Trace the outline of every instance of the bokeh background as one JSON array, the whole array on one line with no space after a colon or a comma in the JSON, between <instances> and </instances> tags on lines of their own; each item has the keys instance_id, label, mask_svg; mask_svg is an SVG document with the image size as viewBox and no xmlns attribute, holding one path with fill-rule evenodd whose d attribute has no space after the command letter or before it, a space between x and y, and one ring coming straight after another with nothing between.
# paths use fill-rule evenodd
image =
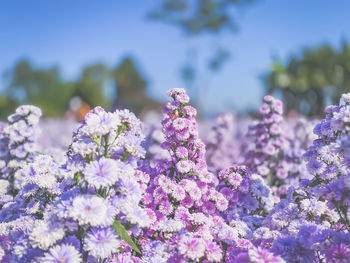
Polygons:
<instances>
[{"instance_id":1,"label":"bokeh background","mask_svg":"<svg viewBox=\"0 0 350 263\"><path fill-rule=\"evenodd\" d=\"M346 0L329 1L309 0L134 0L99 1L68 0L52 1L39 0L27 1L0 1L0 118L4 118L20 104L33 104L42 108L45 117L61 117L81 119L89 108L100 105L108 109L127 107L140 116L152 110L159 110L166 97L166 90L177 87L185 87L204 118L223 111L234 111L240 114L246 114L257 109L264 94L271 93L284 100L288 115L302 114L314 117L322 115L325 105L338 102L341 93L350 92L350 46L348 39L350 32L350 2Z\"/></svg>"}]
</instances>

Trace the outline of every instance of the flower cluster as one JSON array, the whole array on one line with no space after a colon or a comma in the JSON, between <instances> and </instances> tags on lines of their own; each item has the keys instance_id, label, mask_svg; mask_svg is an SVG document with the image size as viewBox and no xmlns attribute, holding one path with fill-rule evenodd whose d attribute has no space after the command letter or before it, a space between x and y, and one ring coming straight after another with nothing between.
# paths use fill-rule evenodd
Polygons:
<instances>
[{"instance_id":1,"label":"flower cluster","mask_svg":"<svg viewBox=\"0 0 350 263\"><path fill-rule=\"evenodd\" d=\"M240 166L236 165L219 172L219 180L220 182L217 188L225 197L229 202L229 206L224 214L227 221L231 221L233 219L241 218L252 215L257 216L264 216L273 208L274 200L269 187L265 183L262 177L256 174L252 174L245 166Z\"/></svg>"},{"instance_id":2,"label":"flower cluster","mask_svg":"<svg viewBox=\"0 0 350 263\"><path fill-rule=\"evenodd\" d=\"M133 250L140 253L134 239L139 235L141 228L149 226L153 222L145 209L139 206L149 179L149 175L137 169L137 159L145 154L140 144L143 138L140 121L131 113L127 111L106 112L101 108L95 108L86 117L82 125L77 129L70 147L66 163L61 167L53 162L52 158L46 155L36 156L33 163L29 164L16 172L16 177L20 190L14 201L5 205L2 210L4 226L13 247L19 247L19 252L12 253L10 260L17 262L101 262L120 256L128 256L130 261L134 256L129 252ZM12 208L17 206L18 216L10 218L4 218ZM20 229L20 220L28 220L28 227L24 226ZM14 235L21 235L22 238L16 240Z\"/></svg>"},{"instance_id":3,"label":"flower cluster","mask_svg":"<svg viewBox=\"0 0 350 263\"><path fill-rule=\"evenodd\" d=\"M227 209L228 202L224 195L215 189L217 182L216 176L208 171L205 156L205 146L198 136L198 125L195 119L196 111L189 103L189 98L183 89L173 89L167 93L174 101L168 103L163 109L165 116L162 123L165 140L161 146L170 153L170 158L159 160L152 174L151 183L147 190L148 194L142 202L153 211L157 219L147 234L157 237L156 239L166 243L168 248L172 248L171 260L178 262L182 260L189 261L198 261L208 258L212 262L220 262L222 258L222 247L214 240L218 233L217 221L219 213Z\"/></svg>"},{"instance_id":4,"label":"flower cluster","mask_svg":"<svg viewBox=\"0 0 350 263\"><path fill-rule=\"evenodd\" d=\"M232 113L220 113L216 118L214 124L208 134L207 138L205 139L206 149L207 162L209 170L216 173L231 166L233 163L242 163L242 156L239 151L241 147L241 143L245 141L242 138L242 131L237 129L243 125L242 120L237 120Z\"/></svg>"},{"instance_id":5,"label":"flower cluster","mask_svg":"<svg viewBox=\"0 0 350 263\"><path fill-rule=\"evenodd\" d=\"M35 142L40 132L37 125L42 114L40 109L34 106L28 105L23 105L16 109L16 112L8 117L8 123L2 129L0 136L0 178L8 181L9 185L8 194L15 195L18 190L15 185L14 173L26 163L31 162L37 150L37 146Z\"/></svg>"},{"instance_id":6,"label":"flower cluster","mask_svg":"<svg viewBox=\"0 0 350 263\"><path fill-rule=\"evenodd\" d=\"M248 136L250 139L247 144L247 149L245 155L245 164L255 173L257 173L264 177L266 181L278 197L285 197L288 186L297 186L300 180L311 178L306 168L306 165L302 158L302 156L305 151L304 145L294 141L300 141L295 137L300 136L303 140L305 136L301 131L301 123L295 124L295 127L288 126L283 117L283 103L272 96L268 95L264 97L264 104L260 107L261 120L249 127ZM291 129L300 132L291 133Z\"/></svg>"},{"instance_id":7,"label":"flower cluster","mask_svg":"<svg viewBox=\"0 0 350 263\"><path fill-rule=\"evenodd\" d=\"M246 120L235 120L232 114L220 114L211 130L204 130L206 145L200 138L196 109L189 104L190 99L184 89L172 89L167 93L172 100L163 107L164 119L160 122L147 120L145 125L128 110L106 111L99 106L91 110L74 132L70 145L65 150L59 138L52 140L54 147L49 147L48 141L37 140L41 111L33 106L21 106L8 119L8 123L0 123L0 262L13 262L132 263L221 262L232 263L245 262L249 263L350 262L350 94L343 94L341 105L326 107L326 117L313 127L314 135L310 134L314 122L302 118L285 121L282 102L270 96L265 96L263 105L260 110L261 120L250 126L246 138L243 131Z\"/></svg>"},{"instance_id":8,"label":"flower cluster","mask_svg":"<svg viewBox=\"0 0 350 263\"><path fill-rule=\"evenodd\" d=\"M326 117L314 127L314 132L317 137L304 155L307 165L307 169L313 178L302 180L298 186L289 189L287 197L275 206L264 222L267 227L280 231L282 236L276 239L272 247L272 251L280 255L288 262L348 262L350 236L349 231L349 219L350 213L348 207L349 188L346 180L349 176L347 150L349 125L350 107L349 95L345 94L343 98L345 103L338 106L331 106L326 108Z\"/></svg>"}]
</instances>

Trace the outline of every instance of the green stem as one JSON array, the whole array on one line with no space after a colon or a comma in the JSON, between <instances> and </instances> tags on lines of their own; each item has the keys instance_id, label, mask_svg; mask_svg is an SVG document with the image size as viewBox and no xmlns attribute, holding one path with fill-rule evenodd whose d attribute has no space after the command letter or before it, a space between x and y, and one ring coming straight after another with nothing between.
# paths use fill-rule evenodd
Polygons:
<instances>
[{"instance_id":1,"label":"green stem","mask_svg":"<svg viewBox=\"0 0 350 263\"><path fill-rule=\"evenodd\" d=\"M109 134L108 134L104 136L104 157L107 157L105 158L109 157L108 154L108 148L109 144L108 146L109 140Z\"/></svg>"}]
</instances>

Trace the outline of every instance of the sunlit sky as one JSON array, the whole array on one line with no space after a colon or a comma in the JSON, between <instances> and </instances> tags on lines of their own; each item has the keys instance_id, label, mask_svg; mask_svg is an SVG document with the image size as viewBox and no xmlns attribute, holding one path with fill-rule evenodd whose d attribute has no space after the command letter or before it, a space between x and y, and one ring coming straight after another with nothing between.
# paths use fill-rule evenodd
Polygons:
<instances>
[{"instance_id":1,"label":"sunlit sky","mask_svg":"<svg viewBox=\"0 0 350 263\"><path fill-rule=\"evenodd\" d=\"M171 88L184 86L179 73L180 66L185 62L186 52L191 45L198 45L200 71L198 80L201 96L201 103L207 111L218 111L230 108L241 110L258 107L264 90L260 75L267 71L274 56L286 60L289 54L298 52L302 47L313 46L327 42L338 46L342 39L350 39L350 1L346 0L329 1L323 0L258 0L245 8L238 15L239 32L236 34L226 33L214 38L205 37L189 41L179 28L146 19L147 12L157 6L158 0L130 0L108 1L66 0L54 1L40 0L27 1L13 0L9 1L0 1L0 73L11 67L19 58L29 57L36 66L47 66L58 65L66 79L75 78L79 75L82 66L95 62L104 62L111 67L118 64L125 55L132 55L137 61L140 68L149 81L149 92L153 97L165 100L165 91ZM205 68L204 62L217 42L229 49L232 55L230 60L219 73L209 75ZM5 85L0 82L0 87Z\"/></svg>"}]
</instances>

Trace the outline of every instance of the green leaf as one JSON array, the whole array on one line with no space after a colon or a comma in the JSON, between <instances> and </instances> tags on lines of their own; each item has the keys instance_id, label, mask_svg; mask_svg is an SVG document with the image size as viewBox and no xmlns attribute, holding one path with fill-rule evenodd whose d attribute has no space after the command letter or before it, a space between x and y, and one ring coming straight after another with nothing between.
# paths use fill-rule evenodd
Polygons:
<instances>
[{"instance_id":1,"label":"green leaf","mask_svg":"<svg viewBox=\"0 0 350 263\"><path fill-rule=\"evenodd\" d=\"M317 179L305 187L308 188L309 188L317 186L322 183L322 179L318 178Z\"/></svg>"},{"instance_id":2,"label":"green leaf","mask_svg":"<svg viewBox=\"0 0 350 263\"><path fill-rule=\"evenodd\" d=\"M81 179L81 176L80 172L76 173L74 176L74 180L76 184L80 184L79 183Z\"/></svg>"},{"instance_id":3,"label":"green leaf","mask_svg":"<svg viewBox=\"0 0 350 263\"><path fill-rule=\"evenodd\" d=\"M131 238L127 232L124 226L116 219L115 218L114 224L113 222L112 226L117 232L123 240L127 242L137 253L141 254L140 250Z\"/></svg>"}]
</instances>

